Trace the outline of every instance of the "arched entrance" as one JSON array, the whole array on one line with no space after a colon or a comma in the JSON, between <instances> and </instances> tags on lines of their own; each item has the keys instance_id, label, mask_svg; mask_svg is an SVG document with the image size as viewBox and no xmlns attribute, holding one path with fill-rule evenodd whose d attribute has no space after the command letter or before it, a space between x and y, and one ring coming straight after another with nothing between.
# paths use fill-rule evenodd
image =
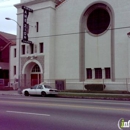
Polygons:
<instances>
[{"instance_id":1,"label":"arched entrance","mask_svg":"<svg viewBox=\"0 0 130 130\"><path fill-rule=\"evenodd\" d=\"M39 83L43 82L44 78L44 76L43 67L39 61L35 60L32 61L30 60L28 61L23 65L22 70L22 80L21 85L23 88L27 88L32 86L36 84L40 84Z\"/></svg>"},{"instance_id":2,"label":"arched entrance","mask_svg":"<svg viewBox=\"0 0 130 130\"><path fill-rule=\"evenodd\" d=\"M40 72L40 68L37 64L33 66L31 73L31 86L33 86L33 85L41 83L41 76Z\"/></svg>"}]
</instances>

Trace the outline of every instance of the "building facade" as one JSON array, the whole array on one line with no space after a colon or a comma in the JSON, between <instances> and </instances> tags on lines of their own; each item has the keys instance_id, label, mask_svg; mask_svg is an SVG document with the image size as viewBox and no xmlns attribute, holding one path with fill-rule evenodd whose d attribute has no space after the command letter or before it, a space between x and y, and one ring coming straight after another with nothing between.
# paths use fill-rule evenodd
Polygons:
<instances>
[{"instance_id":1,"label":"building facade","mask_svg":"<svg viewBox=\"0 0 130 130\"><path fill-rule=\"evenodd\" d=\"M23 11L22 6L25 6L33 10L33 12L29 12L27 16L28 34L28 40L33 42L30 44L21 42L21 51L20 49L21 57L21 73L22 87L27 87L38 83L45 82L50 83L54 87L61 89L84 89L84 84L101 83L105 83L107 90L111 89L120 90L129 90L130 66L130 41L129 37L130 33L130 1L128 0L71 0L21 0L21 3L14 6L18 9L17 18L18 23L22 26L22 33L24 29L23 24ZM17 51L19 53L19 44L16 45ZM19 30L17 36L19 39ZM21 37L22 39L24 34L22 34ZM18 76L18 73L15 74Z\"/></svg>"},{"instance_id":2,"label":"building facade","mask_svg":"<svg viewBox=\"0 0 130 130\"><path fill-rule=\"evenodd\" d=\"M10 64L9 66L10 58L10 46L15 45L16 45L15 41L16 37L17 36L3 32L0 32L0 86L8 86L9 80L9 73L10 67L9 69Z\"/></svg>"}]
</instances>

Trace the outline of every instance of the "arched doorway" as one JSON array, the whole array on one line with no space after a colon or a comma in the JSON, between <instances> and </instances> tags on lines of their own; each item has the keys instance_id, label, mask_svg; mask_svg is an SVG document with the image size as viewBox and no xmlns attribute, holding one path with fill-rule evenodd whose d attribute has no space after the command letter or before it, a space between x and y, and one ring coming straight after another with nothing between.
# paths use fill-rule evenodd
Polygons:
<instances>
[{"instance_id":1,"label":"arched doorway","mask_svg":"<svg viewBox=\"0 0 130 130\"><path fill-rule=\"evenodd\" d=\"M31 61L33 60L29 60L23 65L22 70L22 79L23 79L21 83L21 85L23 88L27 88L32 86L36 84L38 84L42 82L43 82L44 78L44 72L43 70L44 66L42 66L42 65L39 61L35 60Z\"/></svg>"},{"instance_id":2,"label":"arched doorway","mask_svg":"<svg viewBox=\"0 0 130 130\"><path fill-rule=\"evenodd\" d=\"M37 64L33 66L31 73L31 86L33 86L33 85L41 83L41 73L40 68Z\"/></svg>"}]
</instances>

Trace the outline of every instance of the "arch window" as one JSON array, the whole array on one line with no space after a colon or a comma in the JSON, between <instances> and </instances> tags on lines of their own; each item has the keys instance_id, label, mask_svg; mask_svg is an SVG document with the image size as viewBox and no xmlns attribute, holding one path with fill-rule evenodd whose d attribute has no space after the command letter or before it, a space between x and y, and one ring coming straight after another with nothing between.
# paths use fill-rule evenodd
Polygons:
<instances>
[{"instance_id":1,"label":"arch window","mask_svg":"<svg viewBox=\"0 0 130 130\"><path fill-rule=\"evenodd\" d=\"M38 65L36 65L32 68L32 72L40 72L40 69Z\"/></svg>"}]
</instances>

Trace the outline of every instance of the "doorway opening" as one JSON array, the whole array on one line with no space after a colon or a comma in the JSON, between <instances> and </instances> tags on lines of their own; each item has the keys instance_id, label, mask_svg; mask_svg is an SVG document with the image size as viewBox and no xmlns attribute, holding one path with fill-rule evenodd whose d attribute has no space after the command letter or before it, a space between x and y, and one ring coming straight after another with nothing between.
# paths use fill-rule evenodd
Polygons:
<instances>
[{"instance_id":1,"label":"doorway opening","mask_svg":"<svg viewBox=\"0 0 130 130\"><path fill-rule=\"evenodd\" d=\"M37 84L40 84L41 82L41 75L40 71L41 73L40 68L37 64L33 66L35 67L32 68L31 75L31 86L33 86Z\"/></svg>"}]
</instances>

